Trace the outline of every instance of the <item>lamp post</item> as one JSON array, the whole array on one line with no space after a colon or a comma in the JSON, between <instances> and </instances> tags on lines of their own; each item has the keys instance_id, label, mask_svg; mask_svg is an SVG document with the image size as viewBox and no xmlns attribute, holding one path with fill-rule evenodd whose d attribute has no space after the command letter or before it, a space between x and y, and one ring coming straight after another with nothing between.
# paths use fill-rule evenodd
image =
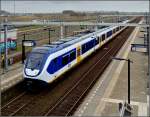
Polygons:
<instances>
[{"instance_id":1,"label":"lamp post","mask_svg":"<svg viewBox=\"0 0 150 117\"><path fill-rule=\"evenodd\" d=\"M54 32L56 30L49 28L48 29L44 29L44 30L48 30L49 36L49 45L51 42L50 38L51 32L52 30Z\"/></svg>"},{"instance_id":2,"label":"lamp post","mask_svg":"<svg viewBox=\"0 0 150 117\"><path fill-rule=\"evenodd\" d=\"M120 58L112 57L112 59L122 61L123 60L128 62L128 104L130 104L130 63L134 63L129 59Z\"/></svg>"},{"instance_id":3,"label":"lamp post","mask_svg":"<svg viewBox=\"0 0 150 117\"><path fill-rule=\"evenodd\" d=\"M24 33L23 35L24 39L22 41L22 64L24 64L25 56L25 45L24 47L23 43L26 39L26 34Z\"/></svg>"}]
</instances>

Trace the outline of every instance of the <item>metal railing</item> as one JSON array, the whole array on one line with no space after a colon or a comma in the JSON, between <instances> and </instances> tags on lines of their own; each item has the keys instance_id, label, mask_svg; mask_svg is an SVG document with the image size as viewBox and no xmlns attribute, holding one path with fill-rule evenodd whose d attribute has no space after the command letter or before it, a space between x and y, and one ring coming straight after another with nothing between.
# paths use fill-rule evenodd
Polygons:
<instances>
[{"instance_id":1,"label":"metal railing","mask_svg":"<svg viewBox=\"0 0 150 117\"><path fill-rule=\"evenodd\" d=\"M1 26L6 25L13 25L18 26L33 25L48 25L53 26L51 25L59 26L63 25L64 26L69 26L69 25L73 26L78 25L93 26L131 26L138 27L136 26L141 27L148 27L150 26L146 24L134 23L125 23L127 24L121 23L103 23L105 22L101 23L89 22L58 22L44 21L39 21L35 22L14 22L2 23Z\"/></svg>"}]
</instances>

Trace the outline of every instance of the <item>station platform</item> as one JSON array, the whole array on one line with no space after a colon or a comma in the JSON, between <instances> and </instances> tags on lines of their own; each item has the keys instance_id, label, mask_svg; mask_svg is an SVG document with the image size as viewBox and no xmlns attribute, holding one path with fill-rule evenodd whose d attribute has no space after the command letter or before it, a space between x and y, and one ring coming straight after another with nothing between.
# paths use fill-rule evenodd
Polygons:
<instances>
[{"instance_id":1,"label":"station platform","mask_svg":"<svg viewBox=\"0 0 150 117\"><path fill-rule=\"evenodd\" d=\"M8 67L7 71L2 68L0 70L0 82L1 92L2 92L13 86L24 79L22 77L23 64L20 62L18 63L11 65L13 66L8 66Z\"/></svg>"},{"instance_id":2,"label":"station platform","mask_svg":"<svg viewBox=\"0 0 150 117\"><path fill-rule=\"evenodd\" d=\"M83 101L83 102L76 111L74 115L75 116L120 116L119 107L119 103L122 102L126 101L127 103L128 95L128 63L124 61L113 60L91 90ZM131 51L131 44L144 44L144 39L140 37L143 37L144 33L142 32L143 28L136 27L136 28L130 36L129 38L119 52L116 57L123 58L128 58L134 62L131 65L131 96L132 116L148 116L149 105L148 82L148 55L144 52L146 52L146 48L137 48L136 51Z\"/></svg>"}]
</instances>

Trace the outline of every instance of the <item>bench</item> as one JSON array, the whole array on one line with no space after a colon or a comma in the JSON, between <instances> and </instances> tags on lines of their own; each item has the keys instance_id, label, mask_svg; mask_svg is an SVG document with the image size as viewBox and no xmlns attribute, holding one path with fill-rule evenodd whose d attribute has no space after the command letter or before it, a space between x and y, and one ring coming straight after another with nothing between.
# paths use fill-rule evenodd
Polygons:
<instances>
[{"instance_id":1,"label":"bench","mask_svg":"<svg viewBox=\"0 0 150 117\"><path fill-rule=\"evenodd\" d=\"M146 48L148 46L144 44L131 44L131 50L132 52L134 47L136 52L136 48Z\"/></svg>"}]
</instances>

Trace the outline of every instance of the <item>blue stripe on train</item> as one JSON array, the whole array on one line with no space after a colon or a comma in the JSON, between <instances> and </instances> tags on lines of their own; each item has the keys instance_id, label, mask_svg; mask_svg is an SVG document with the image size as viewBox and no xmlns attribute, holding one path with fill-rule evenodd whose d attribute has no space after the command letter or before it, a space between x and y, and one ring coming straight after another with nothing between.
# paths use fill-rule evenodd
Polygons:
<instances>
[{"instance_id":1,"label":"blue stripe on train","mask_svg":"<svg viewBox=\"0 0 150 117\"><path fill-rule=\"evenodd\" d=\"M67 52L64 54L53 59L50 63L47 69L47 72L51 74L55 74L54 73L62 68L71 62L76 59L76 48L74 49L70 50L72 51Z\"/></svg>"}]
</instances>

